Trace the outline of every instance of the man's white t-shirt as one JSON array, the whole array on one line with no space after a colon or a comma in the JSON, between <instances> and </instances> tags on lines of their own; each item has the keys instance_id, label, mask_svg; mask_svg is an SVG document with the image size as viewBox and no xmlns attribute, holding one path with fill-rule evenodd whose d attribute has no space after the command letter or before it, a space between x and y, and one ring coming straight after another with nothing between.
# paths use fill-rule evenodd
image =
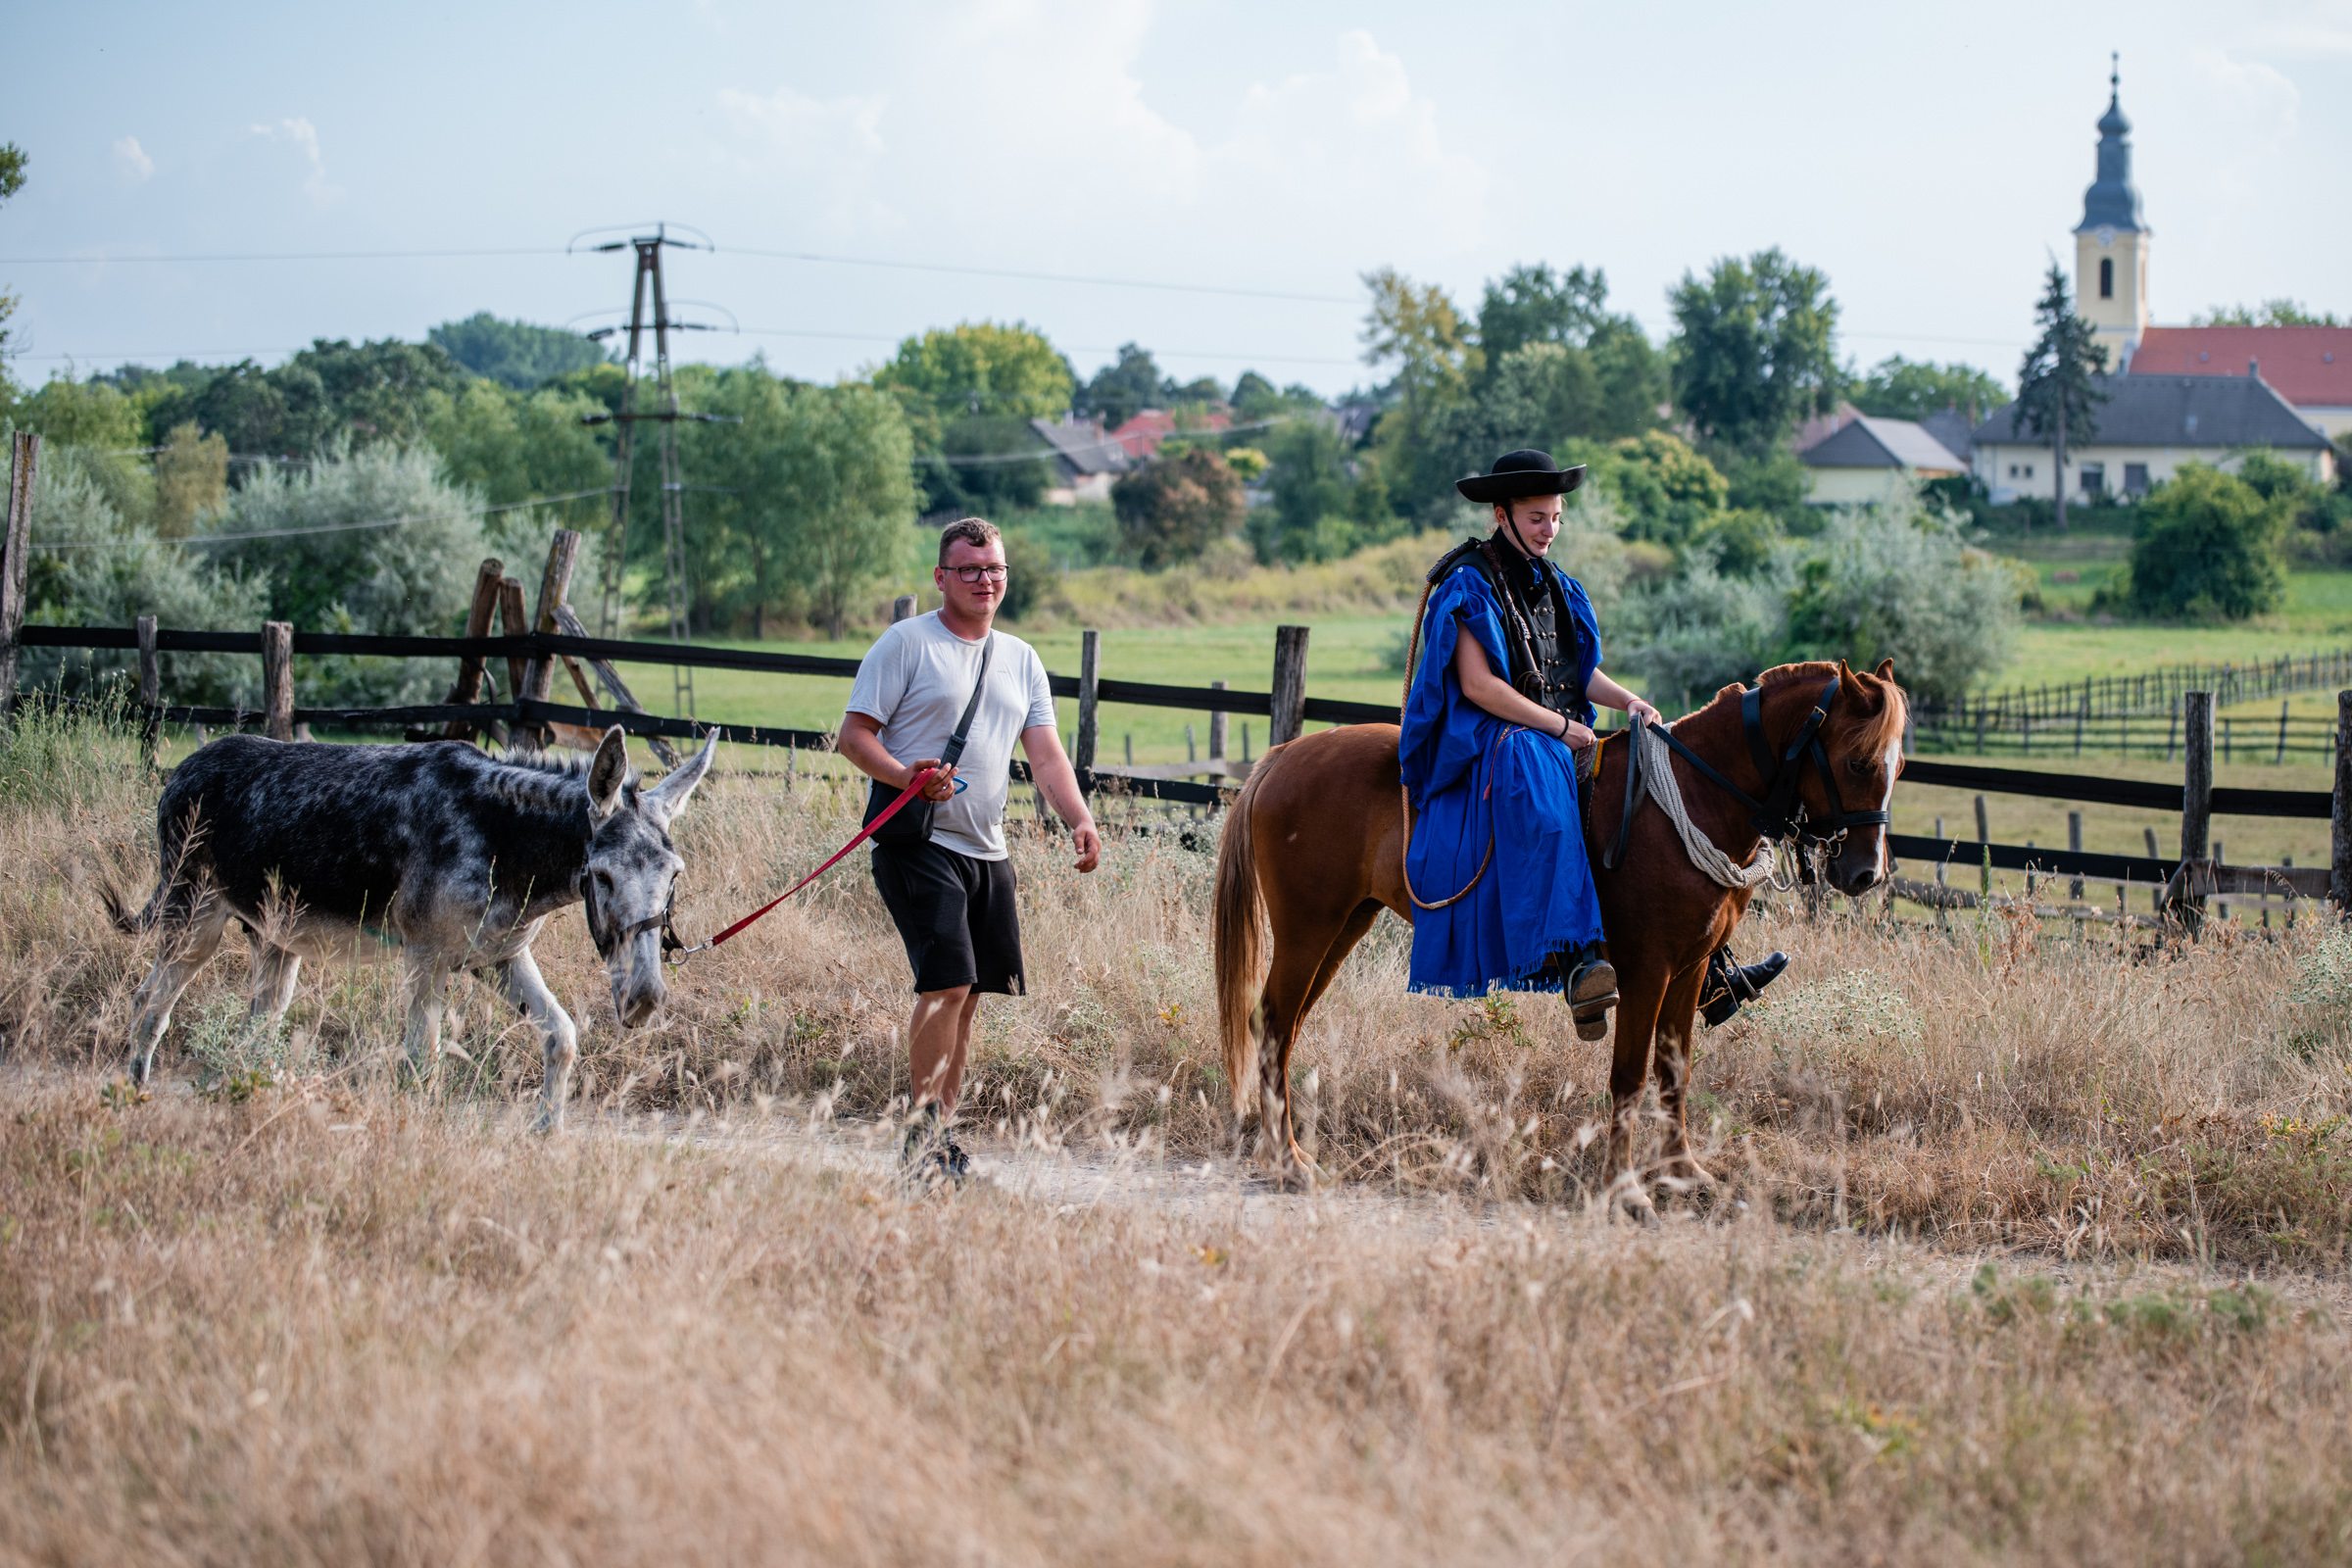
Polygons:
<instances>
[{"instance_id":1,"label":"man's white t-shirt","mask_svg":"<svg viewBox=\"0 0 2352 1568\"><path fill-rule=\"evenodd\" d=\"M906 763L942 756L978 679L983 643L955 635L936 611L891 624L862 658L847 707L879 722L881 743L892 756ZM1004 859L1007 855L1003 828L1014 743L1025 729L1057 724L1047 672L1033 647L1006 632L993 631L994 653L957 771L966 788L935 809L933 842L979 859Z\"/></svg>"}]
</instances>

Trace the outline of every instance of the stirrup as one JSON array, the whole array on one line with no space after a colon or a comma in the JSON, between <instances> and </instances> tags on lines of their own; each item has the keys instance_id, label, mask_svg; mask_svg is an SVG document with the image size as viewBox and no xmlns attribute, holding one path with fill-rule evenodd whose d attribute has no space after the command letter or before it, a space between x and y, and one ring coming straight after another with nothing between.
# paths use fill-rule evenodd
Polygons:
<instances>
[{"instance_id":1,"label":"stirrup","mask_svg":"<svg viewBox=\"0 0 2352 1568\"><path fill-rule=\"evenodd\" d=\"M1701 999L1702 1018L1708 1028L1720 1027L1738 1013L1744 1003L1753 1000L1786 970L1790 958L1785 952L1776 950L1754 964L1740 965L1727 945L1711 956Z\"/></svg>"},{"instance_id":2,"label":"stirrup","mask_svg":"<svg viewBox=\"0 0 2352 1568\"><path fill-rule=\"evenodd\" d=\"M1563 988L1579 1039L1595 1042L1605 1037L1609 1026L1609 1013L1619 1002L1616 972L1607 958L1595 957L1574 967Z\"/></svg>"}]
</instances>

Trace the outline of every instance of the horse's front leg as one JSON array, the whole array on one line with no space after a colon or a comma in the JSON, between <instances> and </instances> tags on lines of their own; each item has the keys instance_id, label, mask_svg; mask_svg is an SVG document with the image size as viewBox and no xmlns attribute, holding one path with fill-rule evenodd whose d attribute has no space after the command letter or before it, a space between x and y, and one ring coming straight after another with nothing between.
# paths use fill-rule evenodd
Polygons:
<instances>
[{"instance_id":1,"label":"horse's front leg","mask_svg":"<svg viewBox=\"0 0 2352 1568\"><path fill-rule=\"evenodd\" d=\"M568 1093L569 1077L577 1058L576 1027L546 983L529 951L525 949L498 964L499 985L503 995L542 1031L545 1070L539 1130L553 1132L561 1129Z\"/></svg>"},{"instance_id":2,"label":"horse's front leg","mask_svg":"<svg viewBox=\"0 0 2352 1568\"><path fill-rule=\"evenodd\" d=\"M1686 1104L1692 1053L1697 1000L1707 970L1704 961L1673 977L1665 991L1654 1035L1653 1061L1661 1108L1666 1118L1666 1157L1661 1171L1668 1180L1710 1192L1717 1186L1713 1175L1691 1155L1687 1127Z\"/></svg>"},{"instance_id":3,"label":"horse's front leg","mask_svg":"<svg viewBox=\"0 0 2352 1568\"><path fill-rule=\"evenodd\" d=\"M1638 960L1619 968L1621 996L1617 1010L1610 1086L1612 1102L1605 1171L1609 1200L1637 1219L1654 1220L1654 1210L1635 1161L1635 1138L1652 1052L1652 1044L1666 991L1666 978L1653 961Z\"/></svg>"}]
</instances>

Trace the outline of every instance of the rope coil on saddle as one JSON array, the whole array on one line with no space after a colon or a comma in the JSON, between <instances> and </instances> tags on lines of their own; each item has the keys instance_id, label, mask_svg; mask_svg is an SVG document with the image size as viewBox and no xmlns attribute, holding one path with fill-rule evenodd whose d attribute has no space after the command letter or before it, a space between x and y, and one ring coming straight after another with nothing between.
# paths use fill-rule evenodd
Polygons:
<instances>
[{"instance_id":1,"label":"rope coil on saddle","mask_svg":"<svg viewBox=\"0 0 2352 1568\"><path fill-rule=\"evenodd\" d=\"M1619 840L1603 863L1613 870L1624 851L1628 831L1642 795L1654 802L1669 822L1692 865L1716 884L1729 889L1753 889L1774 876L1776 858L1769 840L1760 842L1756 852L1745 864L1734 859L1692 821L1672 768L1672 753L1666 725L1650 723L1637 715L1632 721L1632 748Z\"/></svg>"}]
</instances>

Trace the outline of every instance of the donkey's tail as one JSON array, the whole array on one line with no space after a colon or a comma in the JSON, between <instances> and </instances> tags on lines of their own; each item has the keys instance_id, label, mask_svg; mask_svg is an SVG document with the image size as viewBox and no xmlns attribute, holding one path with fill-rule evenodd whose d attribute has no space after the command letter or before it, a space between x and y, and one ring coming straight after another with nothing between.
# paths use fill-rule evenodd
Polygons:
<instances>
[{"instance_id":1,"label":"donkey's tail","mask_svg":"<svg viewBox=\"0 0 2352 1568\"><path fill-rule=\"evenodd\" d=\"M108 880L101 878L97 885L97 893L109 915L111 922L118 930L126 934L139 934L153 928L157 922L163 903L163 892L160 887L143 907L133 910L128 906L120 891Z\"/></svg>"},{"instance_id":2,"label":"donkey's tail","mask_svg":"<svg viewBox=\"0 0 2352 1568\"><path fill-rule=\"evenodd\" d=\"M1256 1102L1256 1048L1259 972L1262 943L1259 888L1251 822L1255 794L1276 761L1271 753L1260 760L1228 811L1219 851L1213 916L1213 946L1223 1060L1237 1117L1247 1117Z\"/></svg>"}]
</instances>

